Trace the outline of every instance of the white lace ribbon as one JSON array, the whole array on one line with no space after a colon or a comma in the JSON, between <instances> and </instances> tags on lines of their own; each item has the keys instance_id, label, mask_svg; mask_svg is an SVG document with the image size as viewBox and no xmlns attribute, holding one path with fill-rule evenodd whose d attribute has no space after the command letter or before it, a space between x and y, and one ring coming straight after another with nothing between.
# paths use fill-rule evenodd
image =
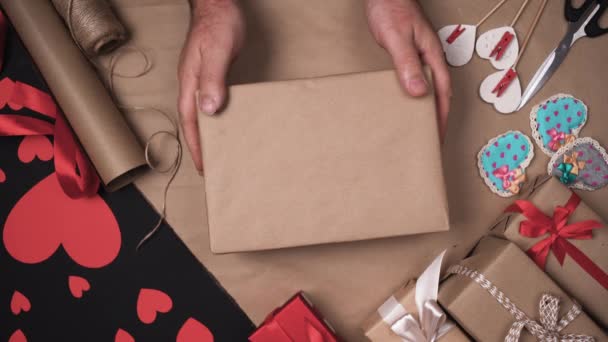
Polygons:
<instances>
[{"instance_id":1,"label":"white lace ribbon","mask_svg":"<svg viewBox=\"0 0 608 342\"><path fill-rule=\"evenodd\" d=\"M417 280L415 290L415 300L418 312L419 320L405 309L393 295L381 306L377 310L383 321L389 325L394 333L400 337L405 342L434 342L445 334L454 327L454 324L448 321L445 313L441 307L437 304L437 299L441 268L442 261L446 251L443 251L427 268Z\"/></svg>"}]
</instances>

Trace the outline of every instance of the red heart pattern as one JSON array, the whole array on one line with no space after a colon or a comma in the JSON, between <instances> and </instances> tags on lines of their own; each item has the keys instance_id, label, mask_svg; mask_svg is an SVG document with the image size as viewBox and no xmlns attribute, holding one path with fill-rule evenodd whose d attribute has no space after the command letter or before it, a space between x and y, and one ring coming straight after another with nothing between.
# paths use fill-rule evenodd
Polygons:
<instances>
[{"instance_id":1,"label":"red heart pattern","mask_svg":"<svg viewBox=\"0 0 608 342\"><path fill-rule=\"evenodd\" d=\"M90 285L88 281L86 279L79 276L69 276L68 279L68 283L69 289L72 295L76 298L82 298L84 292L90 290Z\"/></svg>"},{"instance_id":2,"label":"red heart pattern","mask_svg":"<svg viewBox=\"0 0 608 342\"><path fill-rule=\"evenodd\" d=\"M27 339L24 333L19 329L18 329L11 335L8 341L9 342L27 342Z\"/></svg>"},{"instance_id":3,"label":"red heart pattern","mask_svg":"<svg viewBox=\"0 0 608 342\"><path fill-rule=\"evenodd\" d=\"M41 136L26 136L21 142L18 149L17 153L19 160L25 163L29 163L33 161L36 157L43 161L50 161L53 157L53 145L46 136L39 135Z\"/></svg>"},{"instance_id":4,"label":"red heart pattern","mask_svg":"<svg viewBox=\"0 0 608 342\"><path fill-rule=\"evenodd\" d=\"M13 110L19 110L23 108L22 106L16 103L12 100L14 100L13 96L15 92L16 85L14 81L5 76L0 82L0 109L8 104Z\"/></svg>"},{"instance_id":5,"label":"red heart pattern","mask_svg":"<svg viewBox=\"0 0 608 342\"><path fill-rule=\"evenodd\" d=\"M114 260L119 252L121 244L121 234L117 221L109 207L99 195L86 198L72 199L65 194L58 181L56 174L54 172L37 184L19 200L6 219L3 235L3 239L6 249L13 258L23 263L32 264L43 262L53 255L61 245L75 263L88 268L98 268L106 266Z\"/></svg>"},{"instance_id":6,"label":"red heart pattern","mask_svg":"<svg viewBox=\"0 0 608 342\"><path fill-rule=\"evenodd\" d=\"M22 311L25 312L29 312L31 308L31 304L28 298L20 292L15 290L11 299L10 305L11 309L11 312L15 315L19 315Z\"/></svg>"},{"instance_id":7,"label":"red heart pattern","mask_svg":"<svg viewBox=\"0 0 608 342\"><path fill-rule=\"evenodd\" d=\"M119 328L115 336L115 342L135 342L135 340L129 333L124 330Z\"/></svg>"},{"instance_id":8,"label":"red heart pattern","mask_svg":"<svg viewBox=\"0 0 608 342\"><path fill-rule=\"evenodd\" d=\"M158 313L167 313L172 309L173 303L171 298L165 293L159 290L142 288L140 291L137 301L137 314L141 322L148 324L153 323L156 319Z\"/></svg>"},{"instance_id":9,"label":"red heart pattern","mask_svg":"<svg viewBox=\"0 0 608 342\"><path fill-rule=\"evenodd\" d=\"M176 339L176 342L213 342L214 340L213 335L205 325L193 318L189 318L182 326L178 332Z\"/></svg>"},{"instance_id":10,"label":"red heart pattern","mask_svg":"<svg viewBox=\"0 0 608 342\"><path fill-rule=\"evenodd\" d=\"M0 183L4 183L6 180L6 175L4 171L0 168Z\"/></svg>"}]
</instances>

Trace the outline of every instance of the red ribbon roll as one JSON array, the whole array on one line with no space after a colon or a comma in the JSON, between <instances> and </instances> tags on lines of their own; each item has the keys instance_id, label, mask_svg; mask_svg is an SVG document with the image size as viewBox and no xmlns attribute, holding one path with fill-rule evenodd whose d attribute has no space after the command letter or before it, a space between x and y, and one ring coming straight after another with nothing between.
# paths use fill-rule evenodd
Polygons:
<instances>
[{"instance_id":1,"label":"red ribbon roll","mask_svg":"<svg viewBox=\"0 0 608 342\"><path fill-rule=\"evenodd\" d=\"M608 275L588 257L567 239L589 240L593 238L592 229L605 228L599 221L589 220L568 224L569 218L582 200L573 192L570 198L564 207L556 206L552 217L545 214L535 206L532 202L524 200L518 200L504 211L523 214L528 220L522 221L519 228L519 232L522 236L536 238L548 234L550 235L532 246L526 253L544 270L549 252L552 249L560 265L563 265L566 254L570 255L582 268L605 288L608 289Z\"/></svg>"},{"instance_id":2,"label":"red ribbon roll","mask_svg":"<svg viewBox=\"0 0 608 342\"><path fill-rule=\"evenodd\" d=\"M18 110L24 107L41 114L50 119L54 119L54 124L44 120L25 116L8 114L0 115L0 136L19 136L54 135L54 162L56 175L65 193L72 198L88 197L96 194L99 187L100 181L95 170L77 142L71 129L50 95L38 89L20 82L15 82L5 77L0 82L0 108L9 105L13 110Z\"/></svg>"}]
</instances>

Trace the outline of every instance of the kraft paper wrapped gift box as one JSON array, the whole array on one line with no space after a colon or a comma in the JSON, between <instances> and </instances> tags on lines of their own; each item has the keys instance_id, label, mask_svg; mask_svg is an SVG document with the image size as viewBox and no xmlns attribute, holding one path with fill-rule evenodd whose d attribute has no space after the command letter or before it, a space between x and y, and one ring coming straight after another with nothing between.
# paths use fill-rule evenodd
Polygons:
<instances>
[{"instance_id":1,"label":"kraft paper wrapped gift box","mask_svg":"<svg viewBox=\"0 0 608 342\"><path fill-rule=\"evenodd\" d=\"M239 85L230 88L230 99L224 111L216 116L199 115L211 248L216 253L259 250L444 231L449 229L447 202L441 164L440 147L434 98L433 94L415 99L404 94L392 70L299 80Z\"/></svg>"},{"instance_id":2,"label":"kraft paper wrapped gift box","mask_svg":"<svg viewBox=\"0 0 608 342\"><path fill-rule=\"evenodd\" d=\"M403 338L394 333L385 318L380 315L379 311L377 311L367 319L362 326L366 336L371 342L404 342ZM392 296L396 302L403 306L404 312L411 313L418 322L419 318L415 301L415 297L416 281L412 280L398 289ZM459 327L455 326L436 341L438 342L467 342L471 340Z\"/></svg>"},{"instance_id":3,"label":"kraft paper wrapped gift box","mask_svg":"<svg viewBox=\"0 0 608 342\"><path fill-rule=\"evenodd\" d=\"M608 259L605 248L608 244L608 227L596 213L581 201L568 210L572 210L561 224L560 207L566 209L568 202L578 197L556 178L551 178L543 184L534 188L527 196L527 202L516 201L514 205L521 204L532 210L531 205L541 211L547 218L531 218L519 212L506 213L493 228L494 233L511 241L533 258L547 253L546 264L540 266L563 289L583 306L588 314L608 329ZM520 230L520 226L524 227L527 225L539 231L538 237ZM566 253L562 266L555 254L556 247ZM548 239L552 239L558 236L562 236L550 244ZM549 234L550 229L555 229L557 234ZM546 227L543 220L549 223ZM590 262L596 266L587 265Z\"/></svg>"},{"instance_id":4,"label":"kraft paper wrapped gift box","mask_svg":"<svg viewBox=\"0 0 608 342\"><path fill-rule=\"evenodd\" d=\"M495 237L487 237L482 239L470 256L448 270L448 274L463 267L478 272L478 274L470 273L473 278L484 278L493 284L486 283L487 288L497 287L492 291L500 290L506 298L532 320L540 324L542 328L548 328L555 319L560 320L570 311L574 303L563 290L559 287L523 252L514 243ZM477 341L504 341L518 319L492 296L489 291L467 275L452 274L440 286L438 301L449 313L454 320ZM585 312L582 312L559 332L559 334L580 334L594 337L596 341L608 341L608 337ZM553 316L550 312L539 313L540 303L545 293L560 299L557 315ZM529 342L538 340L524 327L520 339L514 341ZM549 334L550 328L544 334Z\"/></svg>"}]
</instances>

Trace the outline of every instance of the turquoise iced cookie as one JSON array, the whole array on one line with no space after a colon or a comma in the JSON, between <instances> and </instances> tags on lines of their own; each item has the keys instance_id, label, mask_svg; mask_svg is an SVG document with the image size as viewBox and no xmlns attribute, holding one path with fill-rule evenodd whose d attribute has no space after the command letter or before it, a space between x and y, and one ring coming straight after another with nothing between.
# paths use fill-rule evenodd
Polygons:
<instances>
[{"instance_id":1,"label":"turquoise iced cookie","mask_svg":"<svg viewBox=\"0 0 608 342\"><path fill-rule=\"evenodd\" d=\"M585 104L581 100L577 99L570 95L563 94L559 94L549 98L533 108L530 115L530 121L534 139L540 148L547 154L551 156L560 148L575 140L588 119L588 110Z\"/></svg>"},{"instance_id":2,"label":"turquoise iced cookie","mask_svg":"<svg viewBox=\"0 0 608 342\"><path fill-rule=\"evenodd\" d=\"M608 155L603 147L596 140L586 137L577 139L573 142L563 147L554 154L548 165L548 173L558 178L563 183L573 188L591 191L596 190L608 185Z\"/></svg>"},{"instance_id":3,"label":"turquoise iced cookie","mask_svg":"<svg viewBox=\"0 0 608 342\"><path fill-rule=\"evenodd\" d=\"M525 180L525 171L534 156L533 146L530 138L518 131L509 131L492 139L482 148L478 154L478 168L481 176L484 180L485 184L495 193L502 197L509 197L518 193Z\"/></svg>"}]
</instances>

